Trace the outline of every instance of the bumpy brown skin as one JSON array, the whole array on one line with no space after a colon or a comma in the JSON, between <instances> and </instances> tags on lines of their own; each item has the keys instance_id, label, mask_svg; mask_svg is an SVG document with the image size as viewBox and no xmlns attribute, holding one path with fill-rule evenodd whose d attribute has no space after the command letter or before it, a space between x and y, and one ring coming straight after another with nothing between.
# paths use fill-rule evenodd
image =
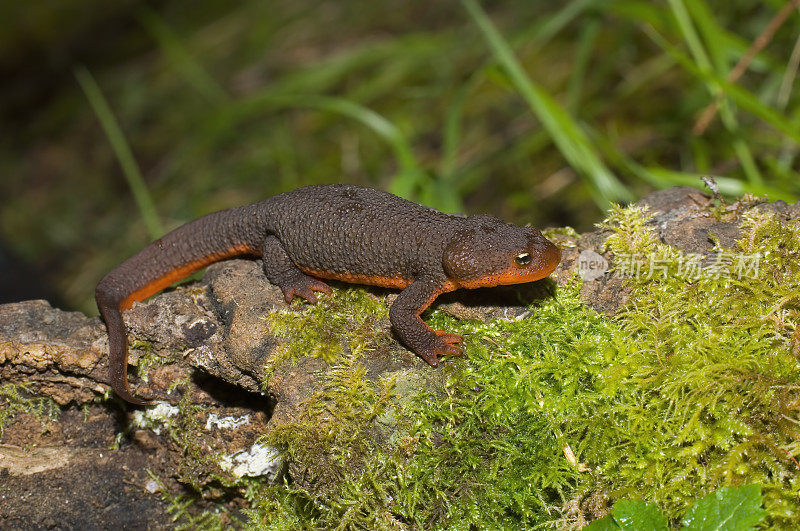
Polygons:
<instances>
[{"instance_id":1,"label":"bumpy brown skin","mask_svg":"<svg viewBox=\"0 0 800 531\"><path fill-rule=\"evenodd\" d=\"M307 186L257 203L210 214L176 229L143 249L106 275L96 287L96 300L109 332L111 385L120 397L134 404L146 403L130 394L127 379L127 336L121 313L135 302L148 297L210 263L238 255L261 256L267 278L281 288L288 303L297 295L315 304L315 291L331 293L330 287L318 279L329 279L403 289L390 309L390 323L401 342L435 368L439 355L462 353L454 344L463 341L460 336L430 329L419 316L438 295L460 288L473 288L530 282L549 276L560 261L560 251L536 229L513 226L489 215L451 216L377 190L345 185Z\"/></svg>"}]
</instances>

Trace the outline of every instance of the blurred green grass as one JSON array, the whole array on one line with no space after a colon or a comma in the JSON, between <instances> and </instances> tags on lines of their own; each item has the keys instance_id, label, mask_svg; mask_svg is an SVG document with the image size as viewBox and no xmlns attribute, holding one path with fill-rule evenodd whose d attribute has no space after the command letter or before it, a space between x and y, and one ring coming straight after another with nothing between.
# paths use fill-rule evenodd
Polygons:
<instances>
[{"instance_id":1,"label":"blurred green grass","mask_svg":"<svg viewBox=\"0 0 800 531\"><path fill-rule=\"evenodd\" d=\"M254 201L305 184L347 182L382 188L447 211L490 212L515 222L590 229L608 203L635 200L651 190L676 185L702 186L700 176L715 175L723 192L734 195L751 192L793 202L800 192L796 155L800 134L800 108L792 55L800 29L800 14L791 15L738 81L725 78L784 3L617 0L462 2L238 2L167 0L148 7L130 0L110 5L92 0L65 0L57 5L40 0L0 7L0 60L3 130L0 140L0 237L18 256L42 266L46 278L75 308L94 312L93 287L105 272L148 242L160 219L167 230L209 211ZM715 100L719 113L702 136L691 132L703 109ZM84 94L73 72L89 72L97 82L97 92ZM125 179L140 170L147 192L132 193ZM105 136L110 118L117 124L122 135ZM116 159L121 147L128 144L133 159ZM111 112L95 115L99 96Z\"/></svg>"}]
</instances>

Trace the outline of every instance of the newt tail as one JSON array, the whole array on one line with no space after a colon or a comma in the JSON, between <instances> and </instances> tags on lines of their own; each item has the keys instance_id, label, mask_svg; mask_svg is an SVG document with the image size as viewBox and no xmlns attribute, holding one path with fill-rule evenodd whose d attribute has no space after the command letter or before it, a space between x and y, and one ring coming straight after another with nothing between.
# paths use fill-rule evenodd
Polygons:
<instances>
[{"instance_id":1,"label":"newt tail","mask_svg":"<svg viewBox=\"0 0 800 531\"><path fill-rule=\"evenodd\" d=\"M281 288L287 303L297 296L315 304L317 292L331 293L330 287L319 279L329 279L403 289L390 308L390 323L399 340L434 368L441 354L460 354L461 336L429 328L419 315L442 293L461 288L473 288L530 282L549 276L560 261L560 251L536 229L514 226L487 214L462 217L448 215L377 190L345 185L326 185L301 188L251 205L216 212L193 221L156 240L106 275L96 287L96 300L109 332L109 378L112 388L123 399L134 404L147 404L130 393L126 374L128 354L127 336L122 313L136 301L143 300L207 265L232 257L246 255L262 258L266 278Z\"/></svg>"},{"instance_id":2,"label":"newt tail","mask_svg":"<svg viewBox=\"0 0 800 531\"><path fill-rule=\"evenodd\" d=\"M132 404L143 405L148 403L135 397L130 392L126 375L128 355L127 335L122 315L123 311L130 308L134 302L143 300L191 274L215 262L237 256L245 255L258 256L258 246L247 238L249 231L231 231L229 225L232 220L240 217L233 209L208 215L185 225L157 240L113 270L99 282L95 294L98 307L108 329L109 341L109 378L112 387L119 396ZM198 233L206 236L201 240L197 238Z\"/></svg>"}]
</instances>

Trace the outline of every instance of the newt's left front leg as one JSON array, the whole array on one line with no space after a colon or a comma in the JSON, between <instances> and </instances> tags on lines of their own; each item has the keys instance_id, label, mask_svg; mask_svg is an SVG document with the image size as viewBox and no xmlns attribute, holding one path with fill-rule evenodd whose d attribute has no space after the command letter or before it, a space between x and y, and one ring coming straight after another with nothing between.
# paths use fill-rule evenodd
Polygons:
<instances>
[{"instance_id":1,"label":"newt's left front leg","mask_svg":"<svg viewBox=\"0 0 800 531\"><path fill-rule=\"evenodd\" d=\"M458 355L462 354L462 350L453 344L463 342L463 337L443 331L435 331L422 320L420 315L439 295L448 291L445 280L422 278L413 282L401 292L391 307L389 313L391 325L402 343L433 367L438 366L438 356L446 354Z\"/></svg>"}]
</instances>

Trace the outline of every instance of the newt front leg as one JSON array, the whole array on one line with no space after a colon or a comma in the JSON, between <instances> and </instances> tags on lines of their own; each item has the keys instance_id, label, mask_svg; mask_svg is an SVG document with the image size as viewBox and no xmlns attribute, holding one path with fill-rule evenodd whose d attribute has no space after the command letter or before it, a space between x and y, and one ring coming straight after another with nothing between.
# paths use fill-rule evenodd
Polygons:
<instances>
[{"instance_id":1,"label":"newt front leg","mask_svg":"<svg viewBox=\"0 0 800 531\"><path fill-rule=\"evenodd\" d=\"M462 350L454 344L464 341L461 336L443 331L435 331L422 320L420 315L440 294L450 291L446 279L424 278L414 281L399 294L389 311L391 325L402 343L433 367L438 366L438 356L446 354L457 355L462 354Z\"/></svg>"}]
</instances>

